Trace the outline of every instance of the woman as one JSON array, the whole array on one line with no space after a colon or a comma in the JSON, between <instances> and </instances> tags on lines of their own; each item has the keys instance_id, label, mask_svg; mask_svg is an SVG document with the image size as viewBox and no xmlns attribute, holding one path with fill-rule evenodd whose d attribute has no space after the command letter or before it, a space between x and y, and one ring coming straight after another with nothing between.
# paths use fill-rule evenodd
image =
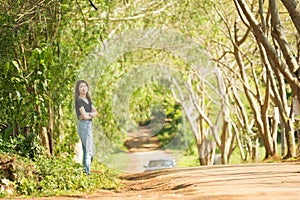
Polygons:
<instances>
[{"instance_id":1,"label":"woman","mask_svg":"<svg viewBox=\"0 0 300 200\"><path fill-rule=\"evenodd\" d=\"M84 169L86 174L90 174L90 168L93 157L93 143L92 122L92 118L96 117L98 114L94 106L93 106L89 92L89 87L86 81L82 80L80 80L76 83L75 96L75 104L76 112L78 120L78 133L80 137L82 145L83 153L83 161Z\"/></svg>"}]
</instances>

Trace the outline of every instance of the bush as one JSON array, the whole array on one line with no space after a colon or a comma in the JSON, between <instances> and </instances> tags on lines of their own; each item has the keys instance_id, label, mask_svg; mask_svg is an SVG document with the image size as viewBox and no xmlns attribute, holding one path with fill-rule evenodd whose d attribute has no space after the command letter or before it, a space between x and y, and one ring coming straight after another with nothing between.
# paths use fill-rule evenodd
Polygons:
<instances>
[{"instance_id":1,"label":"bush","mask_svg":"<svg viewBox=\"0 0 300 200\"><path fill-rule=\"evenodd\" d=\"M97 171L88 176L85 174L82 165L74 162L72 156L50 157L44 155L45 150L41 145L40 138L33 134L31 134L26 137L20 135L16 137L0 137L0 197L10 194L12 190L14 195L20 195L51 196L53 195L66 194L74 194L74 192L90 192L97 189L116 189L120 187L119 179L117 178L117 174L103 166L94 162L93 167ZM5 190L1 188L6 188Z\"/></svg>"},{"instance_id":2,"label":"bush","mask_svg":"<svg viewBox=\"0 0 300 200\"><path fill-rule=\"evenodd\" d=\"M84 173L82 165L75 163L72 159L68 158L56 158L54 157L50 159L42 159L37 162L37 170L39 173L39 177L40 179L37 188L40 193L44 195L56 195L62 193L64 194L69 193L74 193L75 191L88 192L101 188L104 189L116 189L120 186L119 182L115 173L107 169L103 166L99 165L97 173L93 173L88 176Z\"/></svg>"},{"instance_id":3,"label":"bush","mask_svg":"<svg viewBox=\"0 0 300 200\"><path fill-rule=\"evenodd\" d=\"M26 138L24 135L20 134L19 136L13 137L10 136L4 139L0 137L0 153L8 153L20 155L20 156L32 159L33 160L37 158L45 152L44 148L41 144L41 140L38 135L34 134L29 134Z\"/></svg>"},{"instance_id":4,"label":"bush","mask_svg":"<svg viewBox=\"0 0 300 200\"><path fill-rule=\"evenodd\" d=\"M99 164L96 172L88 176L84 173L82 165L77 164L68 157L60 157L62 158L53 157L49 158L41 155L35 162L27 158L14 155L2 154L0 157L0 166L1 172L0 176L1 180L9 180L13 186L14 195L49 196L67 194L73 194L76 192L90 192L97 189L116 189L120 187L120 184L116 174L114 172L107 169L103 166ZM0 196L4 196L6 192L1 192ZM5 185L0 183L1 187Z\"/></svg>"}]
</instances>

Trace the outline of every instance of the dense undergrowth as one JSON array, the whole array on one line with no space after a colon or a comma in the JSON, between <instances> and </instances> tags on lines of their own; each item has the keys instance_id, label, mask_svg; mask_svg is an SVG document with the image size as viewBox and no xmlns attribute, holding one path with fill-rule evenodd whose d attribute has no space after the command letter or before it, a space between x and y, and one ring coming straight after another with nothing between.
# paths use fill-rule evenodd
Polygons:
<instances>
[{"instance_id":1,"label":"dense undergrowth","mask_svg":"<svg viewBox=\"0 0 300 200\"><path fill-rule=\"evenodd\" d=\"M47 156L42 154L42 148L37 141L38 138L33 137L31 141L28 138L22 137L17 138L4 141L0 138L0 184L1 188L0 193L0 197L11 196L18 196L22 195L27 196L43 196L66 195L73 195L82 192L91 192L100 189L119 189L121 186L117 173L107 168L99 163L93 162L92 167L92 173L88 176L84 173L82 165L75 162L71 155L57 156ZM33 145L28 150L29 144Z\"/></svg>"}]
</instances>

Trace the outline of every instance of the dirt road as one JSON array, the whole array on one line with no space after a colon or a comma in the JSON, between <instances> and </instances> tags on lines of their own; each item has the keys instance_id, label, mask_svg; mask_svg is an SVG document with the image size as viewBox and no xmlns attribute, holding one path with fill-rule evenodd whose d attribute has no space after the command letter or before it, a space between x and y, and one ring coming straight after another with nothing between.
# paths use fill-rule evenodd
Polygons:
<instances>
[{"instance_id":1,"label":"dirt road","mask_svg":"<svg viewBox=\"0 0 300 200\"><path fill-rule=\"evenodd\" d=\"M73 197L37 198L40 200L67 200L74 199L79 200L84 199L107 200L136 200L140 199L151 200L193 200L197 199L202 200L208 200L212 199L217 200L254 200L284 200L296 200L300 199L300 162L295 163L268 163L258 164L236 165L226 165L186 168L177 168L159 171L138 173L123 175L125 187L122 191L98 191L92 194Z\"/></svg>"},{"instance_id":2,"label":"dirt road","mask_svg":"<svg viewBox=\"0 0 300 200\"><path fill-rule=\"evenodd\" d=\"M130 152L124 155L129 158L129 163L122 177L125 187L120 191L106 191L100 190L92 194L83 194L78 196L39 198L33 200L69 200L73 199L78 200L88 199L97 200L194 200L275 200L300 200L300 162L270 163L235 165L223 165L207 166L187 168L176 168L151 172L143 172L143 166L149 159L172 156L169 152L164 151L157 149L159 145L156 139L152 137L148 130L143 129L143 131L139 131L138 134L131 133L131 138L127 142Z\"/></svg>"}]
</instances>

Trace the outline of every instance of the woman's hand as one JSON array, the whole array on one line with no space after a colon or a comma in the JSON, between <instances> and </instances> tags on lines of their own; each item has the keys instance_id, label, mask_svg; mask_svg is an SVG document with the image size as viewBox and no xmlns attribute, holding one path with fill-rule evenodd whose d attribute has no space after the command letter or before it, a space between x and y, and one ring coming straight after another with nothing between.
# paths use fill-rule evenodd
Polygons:
<instances>
[{"instance_id":1,"label":"woman's hand","mask_svg":"<svg viewBox=\"0 0 300 200\"><path fill-rule=\"evenodd\" d=\"M90 113L86 112L83 106L79 109L79 110L81 114L79 118L80 119L87 120L92 119L92 115L91 117Z\"/></svg>"},{"instance_id":2,"label":"woman's hand","mask_svg":"<svg viewBox=\"0 0 300 200\"><path fill-rule=\"evenodd\" d=\"M95 117L99 114L96 112L92 112L88 114L90 115L88 116Z\"/></svg>"},{"instance_id":3,"label":"woman's hand","mask_svg":"<svg viewBox=\"0 0 300 200\"><path fill-rule=\"evenodd\" d=\"M98 116L98 113L95 107L92 105L92 112L90 114L91 117L95 117Z\"/></svg>"}]
</instances>

